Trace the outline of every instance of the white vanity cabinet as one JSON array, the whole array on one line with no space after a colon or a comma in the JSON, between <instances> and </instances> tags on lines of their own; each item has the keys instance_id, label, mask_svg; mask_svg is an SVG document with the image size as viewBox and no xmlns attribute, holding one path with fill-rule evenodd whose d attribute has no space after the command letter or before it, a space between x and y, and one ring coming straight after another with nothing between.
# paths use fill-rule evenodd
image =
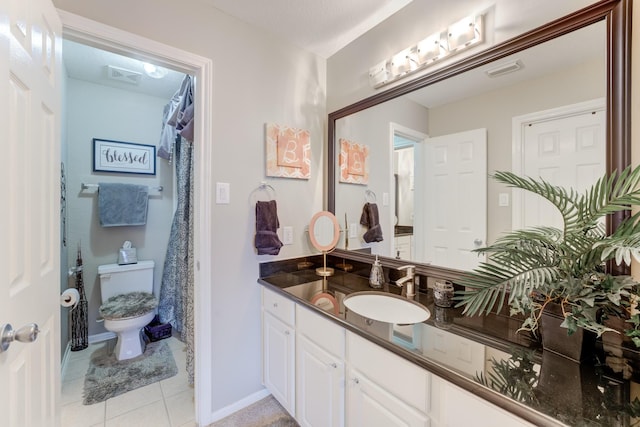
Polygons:
<instances>
[{"instance_id":1,"label":"white vanity cabinet","mask_svg":"<svg viewBox=\"0 0 640 427\"><path fill-rule=\"evenodd\" d=\"M295 414L295 303L263 287L262 322L263 384L289 413Z\"/></svg>"},{"instance_id":2,"label":"white vanity cabinet","mask_svg":"<svg viewBox=\"0 0 640 427\"><path fill-rule=\"evenodd\" d=\"M473 394L438 377L433 375L431 393L437 397L438 403L434 405L431 415L434 423L431 427L442 426L461 427L465 426L484 427L533 427L535 426Z\"/></svg>"},{"instance_id":3,"label":"white vanity cabinet","mask_svg":"<svg viewBox=\"0 0 640 427\"><path fill-rule=\"evenodd\" d=\"M423 369L353 333L347 331L347 383L346 410L347 426L378 426L382 427L403 426L427 427L431 424L428 415L430 408L430 374Z\"/></svg>"},{"instance_id":4,"label":"white vanity cabinet","mask_svg":"<svg viewBox=\"0 0 640 427\"><path fill-rule=\"evenodd\" d=\"M304 427L344 426L344 385L345 367L344 363L345 329L302 306L296 306L296 418L299 424Z\"/></svg>"},{"instance_id":5,"label":"white vanity cabinet","mask_svg":"<svg viewBox=\"0 0 640 427\"><path fill-rule=\"evenodd\" d=\"M471 425L478 427L523 427L532 425L483 399L434 375L417 365L327 319L312 309L296 303L263 286L263 383L288 412L293 415L301 426L318 427L377 427L409 426L422 427L465 427ZM463 364L458 369L477 369L478 349L463 338L451 341L449 336L438 337L437 331L431 330L423 339L432 341L433 348L428 348L429 352L444 350L444 359L462 355Z\"/></svg>"}]
</instances>

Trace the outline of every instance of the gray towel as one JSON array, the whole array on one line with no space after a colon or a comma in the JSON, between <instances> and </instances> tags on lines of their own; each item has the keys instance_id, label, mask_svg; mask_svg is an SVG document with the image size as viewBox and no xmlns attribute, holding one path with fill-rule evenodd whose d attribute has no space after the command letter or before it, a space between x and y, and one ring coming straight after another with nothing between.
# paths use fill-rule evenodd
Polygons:
<instances>
[{"instance_id":1,"label":"gray towel","mask_svg":"<svg viewBox=\"0 0 640 427\"><path fill-rule=\"evenodd\" d=\"M141 185L114 183L99 183L98 198L98 206L100 222L101 226L106 227L146 225L148 202L148 187Z\"/></svg>"}]
</instances>

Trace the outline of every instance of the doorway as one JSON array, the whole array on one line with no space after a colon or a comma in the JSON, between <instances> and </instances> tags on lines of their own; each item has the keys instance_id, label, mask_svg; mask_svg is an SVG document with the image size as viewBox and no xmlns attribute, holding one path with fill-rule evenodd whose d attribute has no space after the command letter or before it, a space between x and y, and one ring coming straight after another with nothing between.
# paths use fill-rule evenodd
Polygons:
<instances>
[{"instance_id":1,"label":"doorway","mask_svg":"<svg viewBox=\"0 0 640 427\"><path fill-rule=\"evenodd\" d=\"M520 176L541 177L551 184L574 189L581 193L606 173L606 114L604 98L541 111L519 116L513 118L513 172ZM562 228L562 222L559 215L549 202L521 191L512 191L512 230L543 224Z\"/></svg>"},{"instance_id":2,"label":"doorway","mask_svg":"<svg viewBox=\"0 0 640 427\"><path fill-rule=\"evenodd\" d=\"M414 224L415 211L421 209L421 200L416 200L414 188L416 170L417 166L415 153L420 149L419 145L425 141L427 135L413 129L394 123L390 123L390 141L393 174L392 191L392 211L390 217L393 222L389 229L394 230L394 237L391 241L391 256L409 261L415 259Z\"/></svg>"},{"instance_id":3,"label":"doorway","mask_svg":"<svg viewBox=\"0 0 640 427\"><path fill-rule=\"evenodd\" d=\"M59 11L63 26L63 38L125 56L135 58L183 73L193 75L197 83L195 98L195 141L211 141L210 123L205 118L205 112L211 110L212 72L212 62L208 59L123 31L63 11ZM213 194L210 181L207 177L211 167L211 143L202 143L194 145L194 241L196 265L194 267L195 289L194 320L195 324L211 324L209 305L211 300L209 287L200 285L212 281L209 262L199 263L200 259L210 259L211 229L210 195ZM202 332L206 328L202 328L195 334L195 365L196 379L194 389L195 409L195 418L197 423L207 423L211 416L211 379L211 369L206 362L210 360L211 338L208 334Z\"/></svg>"}]
</instances>

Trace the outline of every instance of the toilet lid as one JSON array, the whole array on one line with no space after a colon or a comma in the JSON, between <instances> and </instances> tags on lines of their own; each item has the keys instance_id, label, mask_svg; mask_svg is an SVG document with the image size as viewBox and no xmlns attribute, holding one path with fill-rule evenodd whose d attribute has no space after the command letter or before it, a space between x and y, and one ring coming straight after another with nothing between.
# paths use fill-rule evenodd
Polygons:
<instances>
[{"instance_id":1,"label":"toilet lid","mask_svg":"<svg viewBox=\"0 0 640 427\"><path fill-rule=\"evenodd\" d=\"M158 305L158 301L154 295L144 292L132 292L130 293L122 294L111 297L101 305L99 311L102 317L109 320L120 319L124 319L143 315L155 309Z\"/></svg>"}]
</instances>

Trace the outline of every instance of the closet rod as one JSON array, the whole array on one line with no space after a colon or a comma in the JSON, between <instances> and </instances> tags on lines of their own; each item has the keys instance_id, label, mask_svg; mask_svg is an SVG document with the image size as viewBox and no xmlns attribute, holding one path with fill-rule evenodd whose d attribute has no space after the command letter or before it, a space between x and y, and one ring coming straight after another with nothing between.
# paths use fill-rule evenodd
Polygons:
<instances>
[{"instance_id":1,"label":"closet rod","mask_svg":"<svg viewBox=\"0 0 640 427\"><path fill-rule=\"evenodd\" d=\"M99 184L88 184L82 183L81 185L82 190L85 190L91 188L99 188ZM163 186L158 186L156 187L149 187L150 189L155 190L160 192L163 191Z\"/></svg>"}]
</instances>

